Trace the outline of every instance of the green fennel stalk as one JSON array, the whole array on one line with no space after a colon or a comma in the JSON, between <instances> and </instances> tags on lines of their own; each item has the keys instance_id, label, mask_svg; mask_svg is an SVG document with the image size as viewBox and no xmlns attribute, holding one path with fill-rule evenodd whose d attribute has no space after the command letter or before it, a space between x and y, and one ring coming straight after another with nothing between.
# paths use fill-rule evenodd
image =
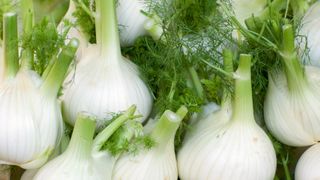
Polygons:
<instances>
[{"instance_id":1,"label":"green fennel stalk","mask_svg":"<svg viewBox=\"0 0 320 180\"><path fill-rule=\"evenodd\" d=\"M14 13L6 13L3 20L4 24L4 41L3 39L4 45L4 53L5 71L5 75L8 77L14 77L16 74L18 70L19 66L18 61L19 61L18 50L18 41L17 20L17 15Z\"/></svg>"}]
</instances>

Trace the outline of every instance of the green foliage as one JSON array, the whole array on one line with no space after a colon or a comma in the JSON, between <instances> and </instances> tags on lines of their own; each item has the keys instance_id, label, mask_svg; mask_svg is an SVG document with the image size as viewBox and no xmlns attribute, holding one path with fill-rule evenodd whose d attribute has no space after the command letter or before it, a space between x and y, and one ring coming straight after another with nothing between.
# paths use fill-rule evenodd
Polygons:
<instances>
[{"instance_id":1,"label":"green foliage","mask_svg":"<svg viewBox=\"0 0 320 180\"><path fill-rule=\"evenodd\" d=\"M182 105L186 105L191 113L199 111L199 107L206 101L206 97L212 98L211 94L200 97L198 92L194 90L194 81L187 69L193 67L199 77L198 84L203 79L211 80L211 75L217 73L220 77L225 75L207 66L202 60L206 61L221 69L222 56L218 49L225 47L231 38L231 27L228 26L228 21L215 10L216 4L214 1L177 1L173 6L167 1L164 0L157 3L149 3L150 12L158 15L163 22L164 31L161 41L155 42L150 38L144 37L138 39L133 47L123 49L123 52L140 67L144 77L150 86L156 100L155 105L156 112L161 114L164 110L169 109L175 110ZM211 11L207 10L200 13L199 10L203 10L210 7ZM216 92L209 92L215 94L219 94ZM210 101L215 99L207 99Z\"/></svg>"},{"instance_id":2,"label":"green foliage","mask_svg":"<svg viewBox=\"0 0 320 180\"><path fill-rule=\"evenodd\" d=\"M221 86L222 81L221 77L217 76L214 76L210 79L203 79L202 82L203 85L206 93L208 97L207 98L212 100L212 101L217 103L220 104L222 99L218 97L222 97L222 93L223 93L221 88L222 84Z\"/></svg>"},{"instance_id":3,"label":"green foliage","mask_svg":"<svg viewBox=\"0 0 320 180\"><path fill-rule=\"evenodd\" d=\"M0 47L1 45L1 40L3 39L2 35L3 37L3 14L7 12L15 10L17 6L17 4L14 4L12 1L8 0L0 0Z\"/></svg>"},{"instance_id":4,"label":"green foliage","mask_svg":"<svg viewBox=\"0 0 320 180\"><path fill-rule=\"evenodd\" d=\"M225 76L222 69L222 55L220 51L225 47L232 46L232 42L231 33L232 29L231 24L217 9L216 1L175 1L173 5L168 1L164 0L153 2L148 1L149 14L157 14L162 21L164 32L160 40L156 42L148 37L142 37L138 39L133 47L124 48L123 53L136 64L139 66L143 76L150 88L155 99L154 110L155 114L161 114L167 109L175 110L184 104L188 109L190 114L200 111L200 107L207 101L221 101L220 91L224 86L232 87L226 81L214 82L219 77L224 80ZM188 125L188 118L182 123L177 133L176 140L176 146L180 145ZM204 61L209 63L216 68L209 67ZM190 69L195 70L195 75L190 70Z\"/></svg>"},{"instance_id":5,"label":"green foliage","mask_svg":"<svg viewBox=\"0 0 320 180\"><path fill-rule=\"evenodd\" d=\"M90 0L72 0L74 1L76 6L76 11L72 14L75 18L76 16L76 22L75 26L80 27L82 31L88 38L90 43L95 43L96 39L95 34L95 22L93 17L91 13L90 15L89 12L85 11L84 8L88 9L86 10L91 10L91 12L93 12L95 7L94 8L94 4L92 5L90 4Z\"/></svg>"},{"instance_id":6,"label":"green foliage","mask_svg":"<svg viewBox=\"0 0 320 180\"><path fill-rule=\"evenodd\" d=\"M52 59L58 54L60 48L64 46L64 38L63 36L59 34L53 21L48 18L44 18L44 19L33 27L31 34L25 34L22 43L22 47L25 49L29 48L34 52L35 56L35 57L33 64L33 69L41 75L49 64Z\"/></svg>"},{"instance_id":7,"label":"green foliage","mask_svg":"<svg viewBox=\"0 0 320 180\"><path fill-rule=\"evenodd\" d=\"M135 120L129 120L129 121L120 127L108 140L104 145L102 149L107 150L114 156L116 156L122 153L126 152L135 154L140 152L140 150L145 149L149 149L155 145L154 141L148 136L143 134L143 127L141 123ZM115 118L119 116L115 116L112 120L117 119Z\"/></svg>"},{"instance_id":8,"label":"green foliage","mask_svg":"<svg viewBox=\"0 0 320 180\"><path fill-rule=\"evenodd\" d=\"M217 2L214 0L210 1L196 0L174 0L173 4L175 9L179 11L176 18L181 20L183 24L187 24L189 28L198 31L210 25L211 25L211 21L213 16L218 13L217 10Z\"/></svg>"}]
</instances>

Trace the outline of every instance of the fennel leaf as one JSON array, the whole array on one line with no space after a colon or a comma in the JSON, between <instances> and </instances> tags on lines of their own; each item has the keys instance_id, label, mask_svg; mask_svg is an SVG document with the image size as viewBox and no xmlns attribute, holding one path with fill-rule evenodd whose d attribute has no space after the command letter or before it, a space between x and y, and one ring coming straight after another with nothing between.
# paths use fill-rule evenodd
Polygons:
<instances>
[{"instance_id":1,"label":"fennel leaf","mask_svg":"<svg viewBox=\"0 0 320 180\"><path fill-rule=\"evenodd\" d=\"M55 25L53 20L47 17L35 25L34 26L31 33L30 34L26 34L23 36L22 47L24 49L29 48L34 52L35 56L35 57L32 68L41 75L42 75L44 71L49 64L51 59L56 56L59 52L59 49L64 46L64 42L65 38L61 35L58 32Z\"/></svg>"},{"instance_id":2,"label":"fennel leaf","mask_svg":"<svg viewBox=\"0 0 320 180\"><path fill-rule=\"evenodd\" d=\"M102 148L104 150L106 150L112 154L110 155L116 156L126 152L135 154L140 152L140 150L145 149L149 149L154 146L154 142L149 135L145 135L143 132L143 128L142 123L134 119L128 121L124 124L118 129L115 132L106 142ZM108 124L109 124L118 117L119 117L119 115L115 115L112 119Z\"/></svg>"},{"instance_id":3,"label":"fennel leaf","mask_svg":"<svg viewBox=\"0 0 320 180\"><path fill-rule=\"evenodd\" d=\"M95 8L94 3L93 4L89 4L92 2L89 0L73 0L75 4L76 8L75 12L72 15L76 18L76 22L75 26L76 26L80 27L81 31L88 37L90 43L94 43L96 42L95 31L95 22L93 17L86 11L83 9L85 8L93 12Z\"/></svg>"},{"instance_id":4,"label":"fennel leaf","mask_svg":"<svg viewBox=\"0 0 320 180\"><path fill-rule=\"evenodd\" d=\"M164 0L162 1L148 1L149 14L157 14L162 21L163 33L161 40L155 41L148 37L142 37L137 40L133 47L123 48L123 54L133 61L139 66L143 77L150 87L155 99L154 111L153 114L161 114L167 109L176 110L182 105L186 106L191 114L200 111L202 105L209 101L220 101L222 97L216 96L221 94L222 87L227 87L231 93L232 87L224 81L216 81L218 76L222 79L226 78L223 72L222 55L220 50L233 44L231 35L232 29L231 23L217 10L218 6L216 1L198 1L194 0L184 1L174 1L173 5L168 1ZM188 128L188 117L187 120L183 121L176 135L176 143L177 148L181 143L185 132ZM209 67L204 61L209 63L216 68Z\"/></svg>"}]
</instances>

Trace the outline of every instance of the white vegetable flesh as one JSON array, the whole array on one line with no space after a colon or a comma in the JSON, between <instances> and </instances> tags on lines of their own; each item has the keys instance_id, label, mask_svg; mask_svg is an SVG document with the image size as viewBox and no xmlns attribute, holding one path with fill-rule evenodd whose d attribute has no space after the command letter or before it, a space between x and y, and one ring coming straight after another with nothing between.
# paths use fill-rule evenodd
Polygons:
<instances>
[{"instance_id":1,"label":"white vegetable flesh","mask_svg":"<svg viewBox=\"0 0 320 180\"><path fill-rule=\"evenodd\" d=\"M265 180L269 180L274 177L276 168L276 157L274 149L270 140L266 134L256 123L254 119L251 88L250 57L243 55L240 58L240 63L238 71L234 74L236 78L235 82L236 86L235 89L234 110L231 109L231 105L227 103L219 110L214 112L205 118L200 120L193 130L186 135L186 139L181 149L178 153L178 163L179 175L181 179L216 179L227 180L231 179L248 180L253 180L258 179Z\"/></svg>"},{"instance_id":2,"label":"white vegetable flesh","mask_svg":"<svg viewBox=\"0 0 320 180\"><path fill-rule=\"evenodd\" d=\"M98 117L97 128L104 124L111 118L111 113L117 113L126 109L134 104L137 105L137 113L142 114L141 121L144 121L148 116L151 110L152 104L152 98L148 88L141 78L137 67L129 60L123 57L121 54L118 30L113 0L101 1L97 0L96 4L101 4L96 7L97 11L96 24L96 30L97 44L90 44L86 50L74 71L70 72L69 77L65 82L65 87L63 93L63 113L68 123L74 125L78 113L83 111L91 113Z\"/></svg>"},{"instance_id":3,"label":"white vegetable flesh","mask_svg":"<svg viewBox=\"0 0 320 180\"><path fill-rule=\"evenodd\" d=\"M295 171L295 179L298 180L316 180L320 178L320 171L319 173L320 165L320 144L318 143L312 146L303 153L298 162Z\"/></svg>"},{"instance_id":4,"label":"white vegetable flesh","mask_svg":"<svg viewBox=\"0 0 320 180\"><path fill-rule=\"evenodd\" d=\"M118 180L134 180L132 179L141 180L147 180L151 179L160 180L166 179L171 180L175 180L178 178L178 174L176 158L174 148L174 140L175 134L183 118L186 114L188 110L184 107L182 107L175 113L168 110L164 112L164 113L160 119L159 118L155 127L150 134L151 138L155 140L156 145L150 149L144 150L137 155L131 154L125 154L120 157L115 166L113 174L113 179Z\"/></svg>"}]
</instances>

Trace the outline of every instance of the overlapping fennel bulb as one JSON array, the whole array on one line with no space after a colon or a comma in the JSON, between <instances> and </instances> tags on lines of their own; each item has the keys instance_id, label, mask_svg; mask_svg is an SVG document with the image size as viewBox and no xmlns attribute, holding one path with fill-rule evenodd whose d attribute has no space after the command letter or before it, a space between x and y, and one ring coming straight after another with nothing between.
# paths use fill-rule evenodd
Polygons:
<instances>
[{"instance_id":1,"label":"overlapping fennel bulb","mask_svg":"<svg viewBox=\"0 0 320 180\"><path fill-rule=\"evenodd\" d=\"M54 150L50 156L48 160L49 161L55 158L61 154L66 150L68 145L70 141L70 139L69 135L63 133L61 138L58 146L57 144ZM34 177L37 173L41 167L40 167L36 169L29 169L25 170L20 179L21 180L33 180ZM65 126L64 126L65 128L67 127Z\"/></svg>"},{"instance_id":2,"label":"overlapping fennel bulb","mask_svg":"<svg viewBox=\"0 0 320 180\"><path fill-rule=\"evenodd\" d=\"M209 115L204 119L200 120L193 130L187 134L181 149L178 153L178 167L180 179L188 179L211 179L228 180L232 179L245 180L269 180L274 178L276 167L276 155L273 147L271 141L266 134L256 123L254 118L251 85L251 75L250 71L251 59L250 55L240 55L240 60L238 70L234 73L235 81L235 93L232 111L229 103L224 104L221 109Z\"/></svg>"},{"instance_id":3,"label":"overlapping fennel bulb","mask_svg":"<svg viewBox=\"0 0 320 180\"><path fill-rule=\"evenodd\" d=\"M134 115L136 107L132 105L129 109L111 123L94 138L95 128L95 118L84 114L80 113L76 122L71 139L66 151L59 156L50 161L42 167L39 170L33 179L36 180L55 180L59 179L64 180L111 180L113 167L116 161L118 156L114 156L107 150L103 149L103 146L119 127L129 120L135 117Z\"/></svg>"},{"instance_id":4,"label":"overlapping fennel bulb","mask_svg":"<svg viewBox=\"0 0 320 180\"><path fill-rule=\"evenodd\" d=\"M300 158L297 164L295 171L295 179L298 180L315 180L320 178L320 170L319 172L320 166L320 144L318 143L312 146L306 151L303 154Z\"/></svg>"},{"instance_id":5,"label":"overlapping fennel bulb","mask_svg":"<svg viewBox=\"0 0 320 180\"><path fill-rule=\"evenodd\" d=\"M64 78L69 65L78 46L78 40L71 40L68 46L62 50L58 58L52 67L46 77L41 77L35 72L31 70L32 54L29 49L25 49L22 54L21 64L19 65L18 53L17 28L17 16L13 13L6 13L4 16L4 72L4 77L0 83L0 123L2 124L0 132L0 164L5 164L16 165L26 169L30 169L37 168L44 164L59 140L62 128L62 119L59 104L57 100L57 95Z\"/></svg>"},{"instance_id":6,"label":"overlapping fennel bulb","mask_svg":"<svg viewBox=\"0 0 320 180\"><path fill-rule=\"evenodd\" d=\"M320 140L320 113L318 109L320 105L320 69L308 66L303 67L299 62L294 44L294 37L291 25L285 25L283 28L283 48L280 53L282 57L283 67L281 70L275 70L270 72L269 79L269 83L264 106L265 121L268 128L275 137L280 141L285 144L293 146L306 146L311 145Z\"/></svg>"},{"instance_id":7,"label":"overlapping fennel bulb","mask_svg":"<svg viewBox=\"0 0 320 180\"><path fill-rule=\"evenodd\" d=\"M146 0L118 0L117 13L118 22L120 26L120 36L121 46L128 46L132 45L138 37L150 34L154 39L158 39L162 34L162 29L156 16L152 17L149 17L141 11L147 11L147 4Z\"/></svg>"},{"instance_id":8,"label":"overlapping fennel bulb","mask_svg":"<svg viewBox=\"0 0 320 180\"><path fill-rule=\"evenodd\" d=\"M113 174L113 179L116 180L148 180L152 179L157 180L161 180L165 179L170 180L176 180L178 177L178 173L176 160L174 148L174 139L176 131L187 112L187 109L183 106L175 113L168 110L164 112L160 119L158 119L155 126L150 134L152 139L155 140L156 145L149 150L145 150L137 155L131 154L125 154L120 157L115 166Z\"/></svg>"},{"instance_id":9,"label":"overlapping fennel bulb","mask_svg":"<svg viewBox=\"0 0 320 180\"><path fill-rule=\"evenodd\" d=\"M303 18L301 22L301 29L299 29L299 34L300 34L306 37L307 44L304 43L300 44L300 48L301 47L303 51L307 45L308 49L307 55L304 56L303 59L305 63L320 67L320 50L319 52L320 46L320 16L320 1L316 1L315 4L310 7ZM306 41L301 41L304 42Z\"/></svg>"},{"instance_id":10,"label":"overlapping fennel bulb","mask_svg":"<svg viewBox=\"0 0 320 180\"><path fill-rule=\"evenodd\" d=\"M96 30L97 44L90 44L86 50L74 71L70 73L69 77L65 82L66 86L63 92L63 113L66 121L73 125L76 119L77 113L83 111L89 112L97 116L97 127L103 124L113 116L109 113L116 113L125 110L134 103L137 107L137 113L144 115L141 120L145 120L148 116L151 110L152 102L152 98L148 88L139 75L138 68L132 62L121 55L117 23L115 13L114 0L96 0L96 29L101 28Z\"/></svg>"}]
</instances>

